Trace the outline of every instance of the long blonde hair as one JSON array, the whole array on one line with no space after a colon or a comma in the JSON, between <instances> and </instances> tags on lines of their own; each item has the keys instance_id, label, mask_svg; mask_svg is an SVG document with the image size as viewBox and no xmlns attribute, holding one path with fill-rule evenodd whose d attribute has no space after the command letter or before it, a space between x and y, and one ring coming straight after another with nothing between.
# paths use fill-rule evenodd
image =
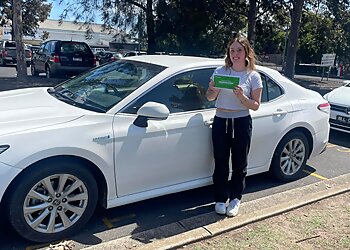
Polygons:
<instances>
[{"instance_id":1,"label":"long blonde hair","mask_svg":"<svg viewBox=\"0 0 350 250\"><path fill-rule=\"evenodd\" d=\"M230 46L236 41L242 45L245 51L246 57L245 59L246 61L245 65L248 71L251 71L256 69L255 64L255 55L254 51L249 42L247 38L239 34L236 34L228 43L226 51L225 66L227 68L233 67L232 66L233 64L230 58Z\"/></svg>"}]
</instances>

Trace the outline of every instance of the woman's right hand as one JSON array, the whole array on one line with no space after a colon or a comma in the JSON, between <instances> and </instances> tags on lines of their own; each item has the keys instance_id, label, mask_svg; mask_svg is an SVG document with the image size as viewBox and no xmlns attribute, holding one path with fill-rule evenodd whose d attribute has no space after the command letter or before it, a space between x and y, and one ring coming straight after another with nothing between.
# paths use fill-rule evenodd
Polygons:
<instances>
[{"instance_id":1,"label":"woman's right hand","mask_svg":"<svg viewBox=\"0 0 350 250\"><path fill-rule=\"evenodd\" d=\"M209 83L209 88L207 88L211 91L215 92L219 92L219 89L216 88L214 84L214 81L211 80Z\"/></svg>"}]
</instances>

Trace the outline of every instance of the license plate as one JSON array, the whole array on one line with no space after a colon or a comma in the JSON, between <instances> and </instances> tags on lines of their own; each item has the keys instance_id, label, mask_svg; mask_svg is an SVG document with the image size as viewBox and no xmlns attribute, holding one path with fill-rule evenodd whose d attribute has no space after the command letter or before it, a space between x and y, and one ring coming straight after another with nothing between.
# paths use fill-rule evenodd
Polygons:
<instances>
[{"instance_id":1,"label":"license plate","mask_svg":"<svg viewBox=\"0 0 350 250\"><path fill-rule=\"evenodd\" d=\"M350 117L338 116L336 116L336 120L343 123L347 123L350 124Z\"/></svg>"},{"instance_id":2,"label":"license plate","mask_svg":"<svg viewBox=\"0 0 350 250\"><path fill-rule=\"evenodd\" d=\"M82 58L79 58L73 57L73 61L82 61Z\"/></svg>"}]
</instances>

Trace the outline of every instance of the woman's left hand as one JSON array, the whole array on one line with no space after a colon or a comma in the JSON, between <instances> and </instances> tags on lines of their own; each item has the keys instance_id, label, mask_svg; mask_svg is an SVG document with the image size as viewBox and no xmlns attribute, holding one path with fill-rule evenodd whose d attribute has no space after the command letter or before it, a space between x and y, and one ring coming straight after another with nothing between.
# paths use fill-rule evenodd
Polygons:
<instances>
[{"instance_id":1,"label":"woman's left hand","mask_svg":"<svg viewBox=\"0 0 350 250\"><path fill-rule=\"evenodd\" d=\"M238 85L239 86L236 86L233 90L234 93L238 98L239 99L241 100L242 99L244 95L243 96L243 91L242 87Z\"/></svg>"}]
</instances>

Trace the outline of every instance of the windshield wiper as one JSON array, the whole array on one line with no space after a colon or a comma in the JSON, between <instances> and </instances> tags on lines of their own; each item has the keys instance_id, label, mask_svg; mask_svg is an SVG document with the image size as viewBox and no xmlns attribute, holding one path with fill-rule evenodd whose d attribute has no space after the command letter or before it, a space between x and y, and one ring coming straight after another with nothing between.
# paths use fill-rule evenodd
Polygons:
<instances>
[{"instance_id":1,"label":"windshield wiper","mask_svg":"<svg viewBox=\"0 0 350 250\"><path fill-rule=\"evenodd\" d=\"M101 113L105 113L106 111L105 109L89 104L85 103L81 103L76 101L72 98L54 89L48 89L48 92L52 95L53 95L58 99L74 106L92 111L98 112Z\"/></svg>"}]
</instances>

